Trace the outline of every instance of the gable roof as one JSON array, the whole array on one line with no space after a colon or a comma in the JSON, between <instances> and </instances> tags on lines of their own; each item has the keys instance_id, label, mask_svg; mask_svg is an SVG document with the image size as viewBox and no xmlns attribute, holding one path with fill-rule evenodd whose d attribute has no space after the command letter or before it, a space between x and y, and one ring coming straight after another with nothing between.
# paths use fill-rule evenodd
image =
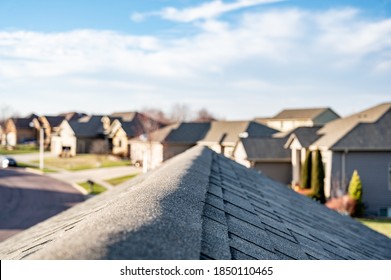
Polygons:
<instances>
[{"instance_id":1,"label":"gable roof","mask_svg":"<svg viewBox=\"0 0 391 280\"><path fill-rule=\"evenodd\" d=\"M48 122L51 128L52 127L56 127L61 126L59 125L63 122L62 121L66 119L65 116L43 116Z\"/></svg>"},{"instance_id":2,"label":"gable roof","mask_svg":"<svg viewBox=\"0 0 391 280\"><path fill-rule=\"evenodd\" d=\"M126 122L130 122L135 118L136 114L140 114L137 112L115 112L113 113L109 116L113 118L117 118L121 119Z\"/></svg>"},{"instance_id":3,"label":"gable roof","mask_svg":"<svg viewBox=\"0 0 391 280\"><path fill-rule=\"evenodd\" d=\"M209 130L211 125L209 122L188 122L190 123L183 122L177 126L173 126L170 132L165 138L163 142L166 143L171 143L192 144L196 144L199 140L203 139Z\"/></svg>"},{"instance_id":4,"label":"gable roof","mask_svg":"<svg viewBox=\"0 0 391 280\"><path fill-rule=\"evenodd\" d=\"M284 145L286 141L286 138L242 138L241 141L246 152L247 159L251 161L268 160L290 160L291 155L291 151L284 148Z\"/></svg>"},{"instance_id":5,"label":"gable roof","mask_svg":"<svg viewBox=\"0 0 391 280\"><path fill-rule=\"evenodd\" d=\"M83 117L87 116L87 114L78 112L66 112L68 113L63 113L59 114L59 116L63 116L68 121L75 121Z\"/></svg>"},{"instance_id":6,"label":"gable roof","mask_svg":"<svg viewBox=\"0 0 391 280\"><path fill-rule=\"evenodd\" d=\"M38 118L38 116L34 114L31 114L26 117L19 118L19 117L10 118L9 120L11 120L14 124L16 129L34 129L34 127L31 127L31 124L35 118Z\"/></svg>"},{"instance_id":7,"label":"gable roof","mask_svg":"<svg viewBox=\"0 0 391 280\"><path fill-rule=\"evenodd\" d=\"M299 127L287 133L288 136L289 134L289 137L285 144L285 148L289 148L289 147L295 137L298 141L299 141L302 147L307 148L315 141L320 138L320 136L317 132L321 129L321 126L315 126L313 127Z\"/></svg>"},{"instance_id":8,"label":"gable roof","mask_svg":"<svg viewBox=\"0 0 391 280\"><path fill-rule=\"evenodd\" d=\"M74 132L76 137L82 137L91 138L100 137L104 135L104 129L102 121L103 115L93 115L91 116L85 116L77 120L73 121L69 121L70 126Z\"/></svg>"},{"instance_id":9,"label":"gable roof","mask_svg":"<svg viewBox=\"0 0 391 280\"><path fill-rule=\"evenodd\" d=\"M391 107L391 103L384 103L371 108L344 118L333 121L327 124L317 132L321 137L313 143L313 146L318 147L324 147L332 149L337 149L352 148L356 149L379 148L390 148L391 139L390 135L391 121L389 116Z\"/></svg>"},{"instance_id":10,"label":"gable roof","mask_svg":"<svg viewBox=\"0 0 391 280\"><path fill-rule=\"evenodd\" d=\"M125 185L106 192L74 207L0 243L0 259L204 259L391 259L391 239L375 232L349 217L343 216L315 202L260 174L254 170L248 169L204 147L196 147L164 163L160 168L134 179L129 186Z\"/></svg>"},{"instance_id":11,"label":"gable roof","mask_svg":"<svg viewBox=\"0 0 391 280\"><path fill-rule=\"evenodd\" d=\"M200 142L210 143L210 142L222 144L223 145L228 144L234 144L238 141L241 134L247 132L247 137L266 137L271 135L277 132L277 130L271 128L256 122L252 121L213 121L208 132L204 138Z\"/></svg>"},{"instance_id":12,"label":"gable roof","mask_svg":"<svg viewBox=\"0 0 391 280\"><path fill-rule=\"evenodd\" d=\"M128 138L132 138L146 133L150 133L162 127L164 125L159 122L143 114L136 112L128 112L126 113L115 113L110 116L110 120L118 120L121 124L122 129L124 130Z\"/></svg>"},{"instance_id":13,"label":"gable roof","mask_svg":"<svg viewBox=\"0 0 391 280\"><path fill-rule=\"evenodd\" d=\"M306 108L302 109L286 109L282 111L276 115L272 118L270 119L308 119L313 120L318 116L323 113L327 111L331 111L335 114L330 108Z\"/></svg>"},{"instance_id":14,"label":"gable roof","mask_svg":"<svg viewBox=\"0 0 391 280\"><path fill-rule=\"evenodd\" d=\"M169 125L154 131L149 136L151 141L169 144L188 144L195 145L201 138L202 140L210 127L210 122L182 122ZM140 141L140 138L135 138L130 141Z\"/></svg>"}]
</instances>

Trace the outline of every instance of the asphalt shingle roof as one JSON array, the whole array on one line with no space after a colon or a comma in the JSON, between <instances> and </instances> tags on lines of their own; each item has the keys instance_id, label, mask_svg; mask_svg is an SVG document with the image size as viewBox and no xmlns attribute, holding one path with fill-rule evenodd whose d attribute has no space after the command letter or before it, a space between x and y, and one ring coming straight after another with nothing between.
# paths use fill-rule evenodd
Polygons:
<instances>
[{"instance_id":1,"label":"asphalt shingle roof","mask_svg":"<svg viewBox=\"0 0 391 280\"><path fill-rule=\"evenodd\" d=\"M28 116L23 118L11 118L14 123L16 128L19 129L34 129L31 127L31 123L35 118L39 117L37 115L33 114L32 114Z\"/></svg>"},{"instance_id":2,"label":"asphalt shingle roof","mask_svg":"<svg viewBox=\"0 0 391 280\"><path fill-rule=\"evenodd\" d=\"M223 144L235 144L239 139L239 135L242 133L247 132L249 137L265 137L270 136L278 131L261 124L251 121L215 121L211 123L210 129L206 135L201 141L208 143L210 142Z\"/></svg>"},{"instance_id":3,"label":"asphalt shingle roof","mask_svg":"<svg viewBox=\"0 0 391 280\"><path fill-rule=\"evenodd\" d=\"M380 147L385 145L389 147L391 142L390 133L391 123L389 117L382 117L390 114L391 107L391 103L384 103L353 115L327 123L324 127L319 130L318 133L321 137L313 143L313 146L342 149L340 148L350 148L365 149L369 147ZM363 137L361 143L358 143L359 139L354 138L358 136ZM378 131L384 129L384 132Z\"/></svg>"},{"instance_id":4,"label":"asphalt shingle roof","mask_svg":"<svg viewBox=\"0 0 391 280\"><path fill-rule=\"evenodd\" d=\"M273 160L280 159L290 159L291 155L291 151L284 148L284 144L286 143L286 138L245 138L241 139L242 143L247 155L248 160L273 159Z\"/></svg>"},{"instance_id":5,"label":"asphalt shingle roof","mask_svg":"<svg viewBox=\"0 0 391 280\"><path fill-rule=\"evenodd\" d=\"M44 116L47 120L51 128L52 127L56 127L61 126L59 125L63 122L62 121L66 119L65 116Z\"/></svg>"},{"instance_id":6,"label":"asphalt shingle roof","mask_svg":"<svg viewBox=\"0 0 391 280\"><path fill-rule=\"evenodd\" d=\"M167 143L175 143L190 144L194 144L198 141L204 138L206 134L210 128L210 122L192 122L190 123L181 123L177 126L173 126L169 134L165 137L164 142Z\"/></svg>"},{"instance_id":7,"label":"asphalt shingle roof","mask_svg":"<svg viewBox=\"0 0 391 280\"><path fill-rule=\"evenodd\" d=\"M289 148L287 147L292 141L295 136L302 146L303 147L308 148L315 141L321 137L318 133L318 132L321 128L321 126L315 126L313 127L299 127L289 132L286 132L285 135L290 137L287 140L285 147Z\"/></svg>"},{"instance_id":8,"label":"asphalt shingle roof","mask_svg":"<svg viewBox=\"0 0 391 280\"><path fill-rule=\"evenodd\" d=\"M307 108L303 109L286 109L282 111L272 118L273 119L312 119L312 120L318 116L322 113L328 110L332 110L329 108Z\"/></svg>"},{"instance_id":9,"label":"asphalt shingle roof","mask_svg":"<svg viewBox=\"0 0 391 280\"><path fill-rule=\"evenodd\" d=\"M391 259L391 239L375 232L349 217L343 216L315 202L260 174L254 170L248 169L204 147L196 147L168 161L158 169L134 179L129 186L122 186L106 192L74 207L0 243L0 259L204 259Z\"/></svg>"},{"instance_id":10,"label":"asphalt shingle roof","mask_svg":"<svg viewBox=\"0 0 391 280\"><path fill-rule=\"evenodd\" d=\"M101 115L94 115L92 116L85 116L77 120L73 121L69 121L69 124L74 132L76 137L80 137L93 138L99 136L103 136L104 132L104 130L102 120L103 116Z\"/></svg>"}]
</instances>

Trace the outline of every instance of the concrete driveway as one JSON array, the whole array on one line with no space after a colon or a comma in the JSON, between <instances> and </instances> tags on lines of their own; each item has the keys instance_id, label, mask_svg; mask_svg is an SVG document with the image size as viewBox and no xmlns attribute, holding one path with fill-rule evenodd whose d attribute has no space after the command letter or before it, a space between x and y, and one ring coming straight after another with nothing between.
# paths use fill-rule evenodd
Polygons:
<instances>
[{"instance_id":1,"label":"concrete driveway","mask_svg":"<svg viewBox=\"0 0 391 280\"><path fill-rule=\"evenodd\" d=\"M46 176L35 175L16 168L8 168L6 169L0 169L0 242L13 235L63 211L72 206L80 202L84 201L85 197L70 185Z\"/></svg>"}]
</instances>

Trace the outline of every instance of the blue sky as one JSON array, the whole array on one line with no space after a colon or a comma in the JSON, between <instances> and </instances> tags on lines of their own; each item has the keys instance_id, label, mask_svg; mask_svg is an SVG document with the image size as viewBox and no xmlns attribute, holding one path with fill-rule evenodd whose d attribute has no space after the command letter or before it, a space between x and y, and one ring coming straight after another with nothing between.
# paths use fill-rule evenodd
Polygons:
<instances>
[{"instance_id":1,"label":"blue sky","mask_svg":"<svg viewBox=\"0 0 391 280\"><path fill-rule=\"evenodd\" d=\"M78 110L90 113L106 113L125 110L140 110L146 107L159 107L167 112L174 103L187 103L194 111L204 106L221 118L244 119L275 114L283 108L330 106L342 115L350 114L391 99L391 0L316 1L298 0L216 0L212 1L176 0L135 1L101 0L90 1L60 0L55 1L43 0L28 1L0 0L0 106L10 106L22 115L33 111L40 114L54 114L65 111Z\"/></svg>"}]
</instances>

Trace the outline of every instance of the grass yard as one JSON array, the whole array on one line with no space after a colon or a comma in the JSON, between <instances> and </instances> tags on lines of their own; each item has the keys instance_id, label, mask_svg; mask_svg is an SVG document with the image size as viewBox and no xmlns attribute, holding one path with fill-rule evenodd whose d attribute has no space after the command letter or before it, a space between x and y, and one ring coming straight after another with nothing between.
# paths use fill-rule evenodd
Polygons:
<instances>
[{"instance_id":1,"label":"grass yard","mask_svg":"<svg viewBox=\"0 0 391 280\"><path fill-rule=\"evenodd\" d=\"M9 150L7 149L3 146L0 147L0 154L14 155L19 154L20 154L38 153L39 151L39 150L36 146L32 145L17 145L13 150Z\"/></svg>"},{"instance_id":2,"label":"grass yard","mask_svg":"<svg viewBox=\"0 0 391 280\"><path fill-rule=\"evenodd\" d=\"M106 191L106 188L98 184L94 183L94 185L92 187L92 192L91 189L90 184L87 182L80 182L82 183L78 183L78 185L85 189L88 193L89 194L96 195L102 193Z\"/></svg>"},{"instance_id":3,"label":"grass yard","mask_svg":"<svg viewBox=\"0 0 391 280\"><path fill-rule=\"evenodd\" d=\"M139 174L134 174L130 175L114 178L108 180L104 180L108 183L114 186L118 185L137 176Z\"/></svg>"},{"instance_id":4,"label":"grass yard","mask_svg":"<svg viewBox=\"0 0 391 280\"><path fill-rule=\"evenodd\" d=\"M17 162L17 166L23 168L29 168L37 170L40 170L38 165L32 164L21 162ZM44 167L43 172L46 173L54 173L58 171Z\"/></svg>"},{"instance_id":5,"label":"grass yard","mask_svg":"<svg viewBox=\"0 0 391 280\"><path fill-rule=\"evenodd\" d=\"M391 238L391 219L358 219L360 222L374 230L383 234Z\"/></svg>"},{"instance_id":6,"label":"grass yard","mask_svg":"<svg viewBox=\"0 0 391 280\"><path fill-rule=\"evenodd\" d=\"M45 159L45 164L49 167L70 170L68 171L88 170L86 169L101 168L113 167L124 166L130 166L130 160L123 160L112 158L114 157L99 155L85 155L78 155L74 157L70 158L49 158ZM39 163L37 161L32 163Z\"/></svg>"}]
</instances>

